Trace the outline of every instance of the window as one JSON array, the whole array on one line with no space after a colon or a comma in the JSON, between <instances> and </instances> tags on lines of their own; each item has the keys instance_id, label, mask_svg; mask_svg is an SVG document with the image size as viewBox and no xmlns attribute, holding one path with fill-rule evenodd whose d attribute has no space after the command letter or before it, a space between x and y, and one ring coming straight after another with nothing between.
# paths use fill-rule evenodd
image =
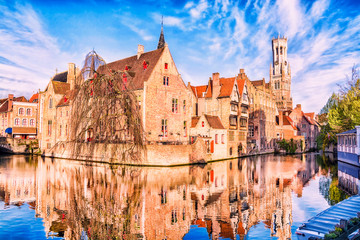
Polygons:
<instances>
[{"instance_id":1,"label":"window","mask_svg":"<svg viewBox=\"0 0 360 240\"><path fill-rule=\"evenodd\" d=\"M221 143L224 144L225 142L225 138L223 133L221 136Z\"/></svg>"},{"instance_id":2,"label":"window","mask_svg":"<svg viewBox=\"0 0 360 240\"><path fill-rule=\"evenodd\" d=\"M283 53L283 47L280 47L280 55L284 54Z\"/></svg>"},{"instance_id":3,"label":"window","mask_svg":"<svg viewBox=\"0 0 360 240\"><path fill-rule=\"evenodd\" d=\"M207 153L210 153L211 151L210 146L210 142L211 141L207 140L205 142Z\"/></svg>"},{"instance_id":4,"label":"window","mask_svg":"<svg viewBox=\"0 0 360 240\"><path fill-rule=\"evenodd\" d=\"M306 129L304 128L306 128L306 124L302 124L302 128Z\"/></svg>"},{"instance_id":5,"label":"window","mask_svg":"<svg viewBox=\"0 0 360 240\"><path fill-rule=\"evenodd\" d=\"M245 118L240 118L240 127L246 127L247 125L247 119Z\"/></svg>"},{"instance_id":6,"label":"window","mask_svg":"<svg viewBox=\"0 0 360 240\"><path fill-rule=\"evenodd\" d=\"M68 111L66 111L66 116L68 116Z\"/></svg>"},{"instance_id":7,"label":"window","mask_svg":"<svg viewBox=\"0 0 360 240\"><path fill-rule=\"evenodd\" d=\"M34 119L30 119L30 123L29 121L30 125L30 126L34 126L35 124L35 120Z\"/></svg>"},{"instance_id":8,"label":"window","mask_svg":"<svg viewBox=\"0 0 360 240\"><path fill-rule=\"evenodd\" d=\"M215 144L218 144L218 134L215 134Z\"/></svg>"},{"instance_id":9,"label":"window","mask_svg":"<svg viewBox=\"0 0 360 240\"><path fill-rule=\"evenodd\" d=\"M238 105L233 103L231 103L231 111L237 111L238 109Z\"/></svg>"},{"instance_id":10,"label":"window","mask_svg":"<svg viewBox=\"0 0 360 240\"><path fill-rule=\"evenodd\" d=\"M21 125L20 124L20 119L19 118L15 118L15 123L14 121L15 126Z\"/></svg>"},{"instance_id":11,"label":"window","mask_svg":"<svg viewBox=\"0 0 360 240\"><path fill-rule=\"evenodd\" d=\"M165 76L163 78L163 85L169 86L169 77Z\"/></svg>"},{"instance_id":12,"label":"window","mask_svg":"<svg viewBox=\"0 0 360 240\"><path fill-rule=\"evenodd\" d=\"M205 125L203 120L202 123L202 127L206 126Z\"/></svg>"},{"instance_id":13,"label":"window","mask_svg":"<svg viewBox=\"0 0 360 240\"><path fill-rule=\"evenodd\" d=\"M241 111L243 114L247 114L248 110L248 108L244 106L242 106L241 109Z\"/></svg>"},{"instance_id":14,"label":"window","mask_svg":"<svg viewBox=\"0 0 360 240\"><path fill-rule=\"evenodd\" d=\"M254 126L253 125L249 125L248 128L248 133L249 137L254 137Z\"/></svg>"},{"instance_id":15,"label":"window","mask_svg":"<svg viewBox=\"0 0 360 240\"><path fill-rule=\"evenodd\" d=\"M230 147L229 151L229 155L232 156L232 147Z\"/></svg>"},{"instance_id":16,"label":"window","mask_svg":"<svg viewBox=\"0 0 360 240\"><path fill-rule=\"evenodd\" d=\"M31 108L27 108L26 113L26 115L30 116L31 114Z\"/></svg>"},{"instance_id":17,"label":"window","mask_svg":"<svg viewBox=\"0 0 360 240\"><path fill-rule=\"evenodd\" d=\"M162 119L162 125L161 129L162 135L160 136L165 137L169 136L168 135L167 126L167 119Z\"/></svg>"},{"instance_id":18,"label":"window","mask_svg":"<svg viewBox=\"0 0 360 240\"><path fill-rule=\"evenodd\" d=\"M246 139L246 133L244 132L239 132L239 141L245 141Z\"/></svg>"},{"instance_id":19,"label":"window","mask_svg":"<svg viewBox=\"0 0 360 240\"><path fill-rule=\"evenodd\" d=\"M184 137L188 136L187 135L187 123L188 122L184 121L184 128L183 126L184 133Z\"/></svg>"},{"instance_id":20,"label":"window","mask_svg":"<svg viewBox=\"0 0 360 240\"><path fill-rule=\"evenodd\" d=\"M51 136L52 128L52 120L48 120L48 136Z\"/></svg>"},{"instance_id":21,"label":"window","mask_svg":"<svg viewBox=\"0 0 360 240\"><path fill-rule=\"evenodd\" d=\"M52 97L50 97L49 102L49 107L50 109L53 108L53 101Z\"/></svg>"},{"instance_id":22,"label":"window","mask_svg":"<svg viewBox=\"0 0 360 240\"><path fill-rule=\"evenodd\" d=\"M230 120L229 118L230 122L230 126L235 126L236 128L237 124L237 116L230 116Z\"/></svg>"},{"instance_id":23,"label":"window","mask_svg":"<svg viewBox=\"0 0 360 240\"><path fill-rule=\"evenodd\" d=\"M26 119L22 119L22 124L23 126L27 126L27 119L25 118Z\"/></svg>"},{"instance_id":24,"label":"window","mask_svg":"<svg viewBox=\"0 0 360 240\"><path fill-rule=\"evenodd\" d=\"M143 69L146 70L148 66L148 64L145 60L143 63Z\"/></svg>"},{"instance_id":25,"label":"window","mask_svg":"<svg viewBox=\"0 0 360 240\"><path fill-rule=\"evenodd\" d=\"M164 67L167 71L168 67L168 63L165 63Z\"/></svg>"},{"instance_id":26,"label":"window","mask_svg":"<svg viewBox=\"0 0 360 240\"><path fill-rule=\"evenodd\" d=\"M172 111L173 113L177 113L178 111L178 99L172 99Z\"/></svg>"},{"instance_id":27,"label":"window","mask_svg":"<svg viewBox=\"0 0 360 240\"><path fill-rule=\"evenodd\" d=\"M59 128L59 136L61 136L62 129L62 125L60 125Z\"/></svg>"},{"instance_id":28,"label":"window","mask_svg":"<svg viewBox=\"0 0 360 240\"><path fill-rule=\"evenodd\" d=\"M234 141L234 131L229 131L229 141Z\"/></svg>"},{"instance_id":29,"label":"window","mask_svg":"<svg viewBox=\"0 0 360 240\"><path fill-rule=\"evenodd\" d=\"M24 108L19 108L19 115L24 115Z\"/></svg>"},{"instance_id":30,"label":"window","mask_svg":"<svg viewBox=\"0 0 360 240\"><path fill-rule=\"evenodd\" d=\"M183 112L185 115L186 111L186 100L183 100Z\"/></svg>"}]
</instances>

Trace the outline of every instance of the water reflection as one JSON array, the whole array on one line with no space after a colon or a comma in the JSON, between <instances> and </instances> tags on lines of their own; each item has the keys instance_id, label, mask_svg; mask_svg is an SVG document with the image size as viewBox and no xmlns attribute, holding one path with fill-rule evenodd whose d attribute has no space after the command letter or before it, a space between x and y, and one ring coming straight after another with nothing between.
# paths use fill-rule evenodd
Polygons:
<instances>
[{"instance_id":1,"label":"water reflection","mask_svg":"<svg viewBox=\"0 0 360 240\"><path fill-rule=\"evenodd\" d=\"M45 235L50 237L54 235L68 239L103 239L107 238L134 239L246 239L276 237L280 239L289 239L300 222L298 216L304 209L298 210L298 202L314 201L320 197L327 200L331 204L347 196L340 188L344 195L331 194L331 186L333 182L349 186L349 171L337 172L336 162L327 157L312 154L291 156L273 156L269 155L243 159L238 159L199 166L191 166L171 168L143 168L105 165L55 159L31 159L20 156L0 158L0 200L4 202L4 209L15 204L21 206L25 201L35 209L36 217L43 219ZM307 214L314 215L328 206L313 207ZM318 189L310 188L312 182L318 183Z\"/></svg>"}]
</instances>

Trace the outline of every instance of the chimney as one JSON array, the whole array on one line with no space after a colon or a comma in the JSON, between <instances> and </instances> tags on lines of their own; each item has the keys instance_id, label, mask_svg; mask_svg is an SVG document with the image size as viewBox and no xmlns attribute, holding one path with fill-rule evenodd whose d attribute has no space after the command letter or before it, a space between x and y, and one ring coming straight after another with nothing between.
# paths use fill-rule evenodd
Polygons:
<instances>
[{"instance_id":1,"label":"chimney","mask_svg":"<svg viewBox=\"0 0 360 240\"><path fill-rule=\"evenodd\" d=\"M296 110L297 109L301 111L301 104L297 104L296 106Z\"/></svg>"},{"instance_id":2,"label":"chimney","mask_svg":"<svg viewBox=\"0 0 360 240\"><path fill-rule=\"evenodd\" d=\"M71 90L75 88L76 71L76 67L74 63L68 63L68 67L67 82L68 83L70 84L70 88Z\"/></svg>"},{"instance_id":3,"label":"chimney","mask_svg":"<svg viewBox=\"0 0 360 240\"><path fill-rule=\"evenodd\" d=\"M213 86L220 86L219 73L214 73L212 74Z\"/></svg>"},{"instance_id":4,"label":"chimney","mask_svg":"<svg viewBox=\"0 0 360 240\"><path fill-rule=\"evenodd\" d=\"M9 94L8 97L8 111L11 111L12 110L14 95L13 94Z\"/></svg>"},{"instance_id":5,"label":"chimney","mask_svg":"<svg viewBox=\"0 0 360 240\"><path fill-rule=\"evenodd\" d=\"M144 51L144 46L139 44L138 47L137 55L137 59L139 59L142 53L143 55Z\"/></svg>"},{"instance_id":6,"label":"chimney","mask_svg":"<svg viewBox=\"0 0 360 240\"><path fill-rule=\"evenodd\" d=\"M279 126L282 127L283 125L283 111L279 111Z\"/></svg>"}]
</instances>

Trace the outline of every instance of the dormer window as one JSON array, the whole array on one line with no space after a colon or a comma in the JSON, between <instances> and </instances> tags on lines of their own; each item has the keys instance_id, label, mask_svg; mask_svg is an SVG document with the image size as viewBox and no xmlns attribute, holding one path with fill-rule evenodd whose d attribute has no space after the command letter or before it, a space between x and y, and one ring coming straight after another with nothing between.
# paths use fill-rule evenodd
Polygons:
<instances>
[{"instance_id":1,"label":"dormer window","mask_svg":"<svg viewBox=\"0 0 360 240\"><path fill-rule=\"evenodd\" d=\"M166 71L168 68L168 63L165 63L164 67Z\"/></svg>"},{"instance_id":2,"label":"dormer window","mask_svg":"<svg viewBox=\"0 0 360 240\"><path fill-rule=\"evenodd\" d=\"M148 66L148 64L145 60L143 63L143 69L146 70Z\"/></svg>"}]
</instances>

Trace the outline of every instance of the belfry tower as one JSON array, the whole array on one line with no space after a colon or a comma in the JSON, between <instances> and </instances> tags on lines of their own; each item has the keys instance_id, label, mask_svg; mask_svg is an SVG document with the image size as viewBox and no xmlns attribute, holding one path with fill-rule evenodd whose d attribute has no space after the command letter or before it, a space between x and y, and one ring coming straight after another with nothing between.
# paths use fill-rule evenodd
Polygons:
<instances>
[{"instance_id":1,"label":"belfry tower","mask_svg":"<svg viewBox=\"0 0 360 240\"><path fill-rule=\"evenodd\" d=\"M290 65L287 59L287 38L278 36L278 38L273 38L272 41L273 63L270 66L270 82L272 90L276 97L276 102L278 110L282 111L291 110L293 105L291 95L291 74Z\"/></svg>"}]
</instances>

